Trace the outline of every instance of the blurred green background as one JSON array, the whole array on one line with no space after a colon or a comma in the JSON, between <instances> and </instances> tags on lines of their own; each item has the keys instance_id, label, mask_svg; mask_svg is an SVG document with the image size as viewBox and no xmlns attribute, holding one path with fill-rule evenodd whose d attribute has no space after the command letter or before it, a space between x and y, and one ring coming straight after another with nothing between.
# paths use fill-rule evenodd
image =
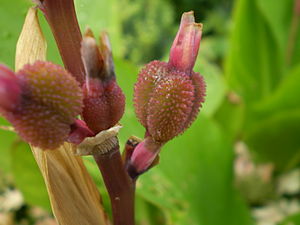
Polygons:
<instances>
[{"instance_id":1,"label":"blurred green background","mask_svg":"<svg viewBox=\"0 0 300 225\"><path fill-rule=\"evenodd\" d=\"M125 115L122 120L123 128L120 137L123 144L131 134L142 137L144 131L135 118L132 100L133 88L139 68L144 64L155 59L168 60L168 52L179 25L181 13L194 9L197 22L203 22L204 28L199 55L194 70L204 75L207 85L207 98L202 110L195 123L181 136L169 142L162 151L160 164L140 178L137 184L137 197L136 201L137 225L248 225L252 224L265 225L300 225L300 35L299 23L300 13L300 0L85 0L75 0L80 26L83 31L88 25L96 33L104 29L109 32L113 47L118 81L125 93L127 103ZM0 224L56 224L51 220L40 220L44 217L51 218L49 202L43 181L27 144L20 142L13 133L0 130ZM14 63L15 46L28 8L32 3L27 0L0 0L0 62L8 65L13 69ZM48 60L62 64L51 33L42 15L40 15L41 24L48 42ZM105 206L109 212L108 198L101 181L97 167L90 158L85 158L86 165L97 183L104 199ZM0 118L0 125L6 125L5 119ZM10 203L15 207L6 207ZM36 213L37 208L43 212Z\"/></svg>"}]
</instances>

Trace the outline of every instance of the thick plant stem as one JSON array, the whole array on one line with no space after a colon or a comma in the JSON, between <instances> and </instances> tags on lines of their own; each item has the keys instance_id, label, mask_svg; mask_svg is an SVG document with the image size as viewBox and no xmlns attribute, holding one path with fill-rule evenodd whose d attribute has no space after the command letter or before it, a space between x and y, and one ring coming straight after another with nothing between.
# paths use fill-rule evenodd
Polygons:
<instances>
[{"instance_id":1,"label":"thick plant stem","mask_svg":"<svg viewBox=\"0 0 300 225\"><path fill-rule=\"evenodd\" d=\"M109 151L105 153L97 153L93 155L96 162L102 174L103 178L105 184L110 197L112 207L113 217L113 225L134 225L134 209L135 187L135 183L129 176L125 169L120 153L119 148L119 144Z\"/></svg>"},{"instance_id":2,"label":"thick plant stem","mask_svg":"<svg viewBox=\"0 0 300 225\"><path fill-rule=\"evenodd\" d=\"M85 72L80 52L82 36L80 30L77 19L73 0L41 0L39 6L39 7L44 14L50 26L60 52L62 59L67 70L72 73L75 78L82 84L85 76Z\"/></svg>"}]
</instances>

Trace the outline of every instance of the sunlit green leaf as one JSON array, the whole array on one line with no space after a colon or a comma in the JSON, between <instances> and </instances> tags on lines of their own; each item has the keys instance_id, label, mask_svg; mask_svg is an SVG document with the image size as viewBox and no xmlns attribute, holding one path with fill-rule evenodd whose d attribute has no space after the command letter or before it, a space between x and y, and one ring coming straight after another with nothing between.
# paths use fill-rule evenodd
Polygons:
<instances>
[{"instance_id":1,"label":"sunlit green leaf","mask_svg":"<svg viewBox=\"0 0 300 225\"><path fill-rule=\"evenodd\" d=\"M23 24L29 5L31 5L31 2L26 0L15 0L13 6L11 0L2 0L0 10L0 38L1 42L0 47L0 63L4 63L8 65L12 68L14 68L14 60L16 45L18 38L19 34L21 31Z\"/></svg>"},{"instance_id":2,"label":"sunlit green leaf","mask_svg":"<svg viewBox=\"0 0 300 225\"><path fill-rule=\"evenodd\" d=\"M249 103L267 96L276 88L283 75L283 57L280 53L278 42L273 33L272 29L266 21L265 17L258 8L254 0L241 0L237 2L234 18L234 28L231 36L229 57L227 58L226 69L226 76L231 87Z\"/></svg>"},{"instance_id":3,"label":"sunlit green leaf","mask_svg":"<svg viewBox=\"0 0 300 225\"><path fill-rule=\"evenodd\" d=\"M0 151L1 156L0 159L0 173L2 172L9 173L11 169L11 153L10 155L11 146L16 137L16 134L13 132L8 131L0 129L1 144ZM11 125L1 117L0 118L0 125L6 125L4 126Z\"/></svg>"}]
</instances>

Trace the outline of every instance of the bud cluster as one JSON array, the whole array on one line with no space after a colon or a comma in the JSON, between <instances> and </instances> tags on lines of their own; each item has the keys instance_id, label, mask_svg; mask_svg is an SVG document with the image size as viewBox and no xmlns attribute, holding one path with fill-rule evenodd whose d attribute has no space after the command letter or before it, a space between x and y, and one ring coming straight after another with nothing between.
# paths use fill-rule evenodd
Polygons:
<instances>
[{"instance_id":1,"label":"bud cluster","mask_svg":"<svg viewBox=\"0 0 300 225\"><path fill-rule=\"evenodd\" d=\"M54 149L58 147L65 141L79 144L84 138L93 136L99 132L115 125L123 115L125 102L125 97L116 81L111 51L107 34L102 33L99 48L90 30L82 40L82 57L85 67L87 75L84 84L81 86L71 74L63 68L50 62L36 61L33 65L27 64L19 71L15 73L3 65L0 65L0 112L14 127L17 133L26 141L35 146L45 149ZM78 116L82 116L83 120L78 119Z\"/></svg>"}]
</instances>

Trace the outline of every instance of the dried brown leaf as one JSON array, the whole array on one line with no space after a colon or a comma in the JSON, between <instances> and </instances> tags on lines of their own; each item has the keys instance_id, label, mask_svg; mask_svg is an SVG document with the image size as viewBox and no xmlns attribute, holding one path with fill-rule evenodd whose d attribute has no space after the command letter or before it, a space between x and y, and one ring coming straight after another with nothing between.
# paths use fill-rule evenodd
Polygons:
<instances>
[{"instance_id":1,"label":"dried brown leaf","mask_svg":"<svg viewBox=\"0 0 300 225\"><path fill-rule=\"evenodd\" d=\"M73 155L72 151L75 147L73 144L66 143L56 150L49 150L45 151L35 147L32 147L32 151L44 178L50 198L53 211L59 224L68 225L94 225L107 224L105 216L101 204L101 200L96 187L86 170L80 157Z\"/></svg>"},{"instance_id":2,"label":"dried brown leaf","mask_svg":"<svg viewBox=\"0 0 300 225\"><path fill-rule=\"evenodd\" d=\"M40 27L37 15L37 8L30 8L28 11L22 30L18 40L16 49L15 66L15 70L17 71L22 68L26 64L33 63L37 60L46 60L46 56L47 44Z\"/></svg>"}]
</instances>

